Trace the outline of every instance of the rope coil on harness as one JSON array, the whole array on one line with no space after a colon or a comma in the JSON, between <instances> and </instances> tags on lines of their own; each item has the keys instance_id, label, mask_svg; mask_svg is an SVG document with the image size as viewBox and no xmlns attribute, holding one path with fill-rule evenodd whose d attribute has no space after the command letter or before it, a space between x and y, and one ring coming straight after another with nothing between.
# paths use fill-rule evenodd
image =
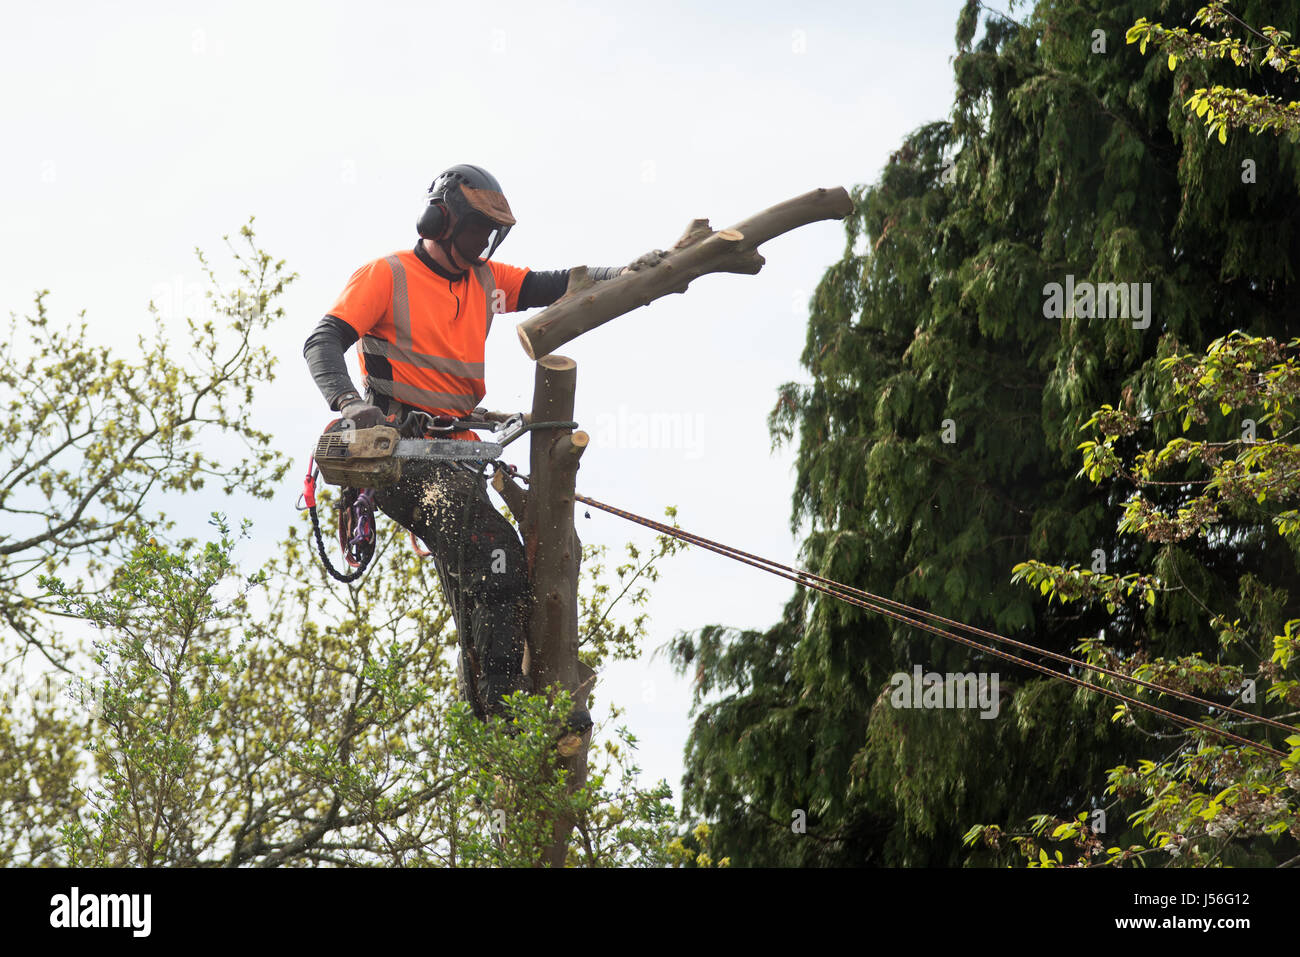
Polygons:
<instances>
[{"instance_id":1,"label":"rope coil on harness","mask_svg":"<svg viewBox=\"0 0 1300 957\"><path fill-rule=\"evenodd\" d=\"M316 496L316 482L319 472L312 457L304 481L302 500L309 512L318 553L325 569L333 578L343 583L352 583L364 574L375 552L375 531L373 489L367 489L355 494L349 503L347 494L340 503L340 543L343 547L345 559L354 571L345 574L334 568L327 555L317 511ZM351 522L344 519L346 513ZM350 527L350 533L344 531Z\"/></svg>"}]
</instances>

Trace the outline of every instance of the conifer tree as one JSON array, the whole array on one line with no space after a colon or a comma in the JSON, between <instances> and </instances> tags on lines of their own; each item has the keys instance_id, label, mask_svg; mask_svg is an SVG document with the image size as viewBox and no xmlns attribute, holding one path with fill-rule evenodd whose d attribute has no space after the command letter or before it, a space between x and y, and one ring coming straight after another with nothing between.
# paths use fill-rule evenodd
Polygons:
<instances>
[{"instance_id":1,"label":"conifer tree","mask_svg":"<svg viewBox=\"0 0 1300 957\"><path fill-rule=\"evenodd\" d=\"M1215 538L1159 545L1117 533L1124 490L1079 477L1079 427L1116 396L1136 413L1159 407L1161 358L1203 348L1235 328L1278 337L1297 310L1297 152L1287 140L1207 141L1200 121L1181 107L1193 90L1220 82L1233 65L1191 60L1172 72L1123 40L1150 4L1044 0L1018 22L1000 14L981 13L968 2L957 24L956 100L950 121L926 124L907 138L873 186L858 190L843 257L828 269L813 299L803 360L812 382L784 386L769 421L775 441L799 441L792 526L808 523L803 566L825 576L1062 653L1104 628L1111 646L1178 656L1218 648L1199 601L1231 604L1267 592L1274 616L1294 610L1295 561L1286 545L1235 516ZM713 820L711 848L737 865L957 865L968 858L960 837L974 823L1018 823L1033 812L1071 813L1101 799L1107 770L1142 752L1143 734L1112 721L1106 701L843 603L800 590L766 633L708 627L675 642L674 658L697 677L697 718L687 751L686 807ZM1144 612L1110 614L1100 605L1050 606L1011 581L1011 568L1027 558L1121 574L1150 566L1187 586ZM889 680L918 666L929 672L992 672L1000 677L999 715L892 707ZM1259 2L1242 10L1249 22L1284 22L1284 5ZM1164 22L1188 22L1196 6L1165 4ZM1177 422L1154 427L1161 443L1173 437Z\"/></svg>"}]
</instances>

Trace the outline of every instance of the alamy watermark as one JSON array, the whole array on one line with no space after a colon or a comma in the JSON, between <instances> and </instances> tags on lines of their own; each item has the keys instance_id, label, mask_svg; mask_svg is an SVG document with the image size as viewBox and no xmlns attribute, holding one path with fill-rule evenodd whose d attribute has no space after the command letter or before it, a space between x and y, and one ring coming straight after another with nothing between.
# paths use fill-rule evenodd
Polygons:
<instances>
[{"instance_id":1,"label":"alamy watermark","mask_svg":"<svg viewBox=\"0 0 1300 957\"><path fill-rule=\"evenodd\" d=\"M894 708L951 709L980 709L980 718L985 719L996 718L1000 710L999 673L925 673L919 664L914 666L912 673L896 673L891 678L890 701Z\"/></svg>"},{"instance_id":2,"label":"alamy watermark","mask_svg":"<svg viewBox=\"0 0 1300 957\"><path fill-rule=\"evenodd\" d=\"M669 450L683 451L687 459L698 459L703 456L706 438L706 415L698 412L656 412L650 413L631 411L625 406L620 406L614 411L597 415L591 430L594 443L603 448Z\"/></svg>"},{"instance_id":3,"label":"alamy watermark","mask_svg":"<svg viewBox=\"0 0 1300 957\"><path fill-rule=\"evenodd\" d=\"M74 885L67 894L56 894L50 899L51 911L49 922L51 927L71 929L82 928L130 928L134 937L148 937L151 932L151 894L82 893L79 887Z\"/></svg>"},{"instance_id":4,"label":"alamy watermark","mask_svg":"<svg viewBox=\"0 0 1300 957\"><path fill-rule=\"evenodd\" d=\"M232 299L219 299L208 282L177 274L169 281L157 283L152 287L150 298L152 308L162 322L176 322L187 318L199 323L218 320L227 316L237 315L247 318L257 318L261 313L261 307L257 297L241 290L234 294Z\"/></svg>"},{"instance_id":5,"label":"alamy watermark","mask_svg":"<svg viewBox=\"0 0 1300 957\"><path fill-rule=\"evenodd\" d=\"M1065 283L1050 282L1043 286L1043 314L1044 318L1110 318L1131 319L1133 329L1146 329L1150 326L1152 293L1150 282L1136 283L1095 283L1084 281L1076 284L1074 274L1067 274Z\"/></svg>"},{"instance_id":6,"label":"alamy watermark","mask_svg":"<svg viewBox=\"0 0 1300 957\"><path fill-rule=\"evenodd\" d=\"M38 709L49 708L61 703L70 703L89 716L92 721L97 721L104 712L105 687L78 676L60 677L50 674L44 674L16 684L0 691L0 706L9 709L17 705Z\"/></svg>"}]
</instances>

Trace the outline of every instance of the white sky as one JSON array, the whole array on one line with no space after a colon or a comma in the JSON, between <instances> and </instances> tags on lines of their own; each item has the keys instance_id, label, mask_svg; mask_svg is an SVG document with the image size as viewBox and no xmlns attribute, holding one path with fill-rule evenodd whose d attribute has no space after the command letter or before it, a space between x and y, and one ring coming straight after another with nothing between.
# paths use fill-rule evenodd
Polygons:
<instances>
[{"instance_id":1,"label":"white sky","mask_svg":"<svg viewBox=\"0 0 1300 957\"><path fill-rule=\"evenodd\" d=\"M270 343L281 357L277 380L261 392L254 424L273 431L296 464L273 505L209 498L195 504L190 534L203 534L202 517L215 508L254 519L258 543L241 554L254 562L285 534L313 438L331 417L305 368L301 345L358 265L412 244L423 193L439 169L468 161L497 175L519 222L496 255L503 262L539 269L619 264L675 241L692 217L708 217L716 229L812 188L872 182L906 133L951 111L953 34L961 0L898 2L552 3L89 3L8 5L0 38L0 305L21 315L42 288L56 323L84 310L96 336L125 345L146 325L151 298L177 329L204 282L192 248L224 267L222 234L235 233L251 214L262 246L300 276L282 302L288 316ZM579 471L579 492L652 518L675 503L683 528L791 564L797 547L789 529L793 450L770 454L765 421L781 382L800 379L808 297L845 244L840 223L807 226L761 247L768 263L758 276L703 276L688 291L613 321L559 350L578 361L577 419L594 438ZM652 648L705 623L760 629L775 623L793 588L787 582L698 549L667 564L651 605ZM648 657L608 668L597 688L597 721L611 699L628 709L623 721L639 738L646 783L664 776L678 794L690 685ZM488 407L518 411L531 405L532 368L510 325L514 314L498 318L488 345ZM588 544L649 543L652 533L595 510L577 529ZM650 449L638 424L668 429ZM526 472L525 441L512 458Z\"/></svg>"}]
</instances>

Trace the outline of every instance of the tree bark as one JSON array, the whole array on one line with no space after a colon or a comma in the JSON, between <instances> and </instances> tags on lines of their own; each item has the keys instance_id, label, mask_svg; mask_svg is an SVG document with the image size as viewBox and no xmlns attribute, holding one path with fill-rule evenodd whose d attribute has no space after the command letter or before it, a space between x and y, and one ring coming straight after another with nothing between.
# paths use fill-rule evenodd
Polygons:
<instances>
[{"instance_id":1,"label":"tree bark","mask_svg":"<svg viewBox=\"0 0 1300 957\"><path fill-rule=\"evenodd\" d=\"M853 201L842 187L818 189L773 206L732 227L714 232L706 219L696 219L662 260L649 256L637 261L633 272L595 284L584 265L571 270L566 294L551 306L516 327L523 347L530 358L544 357L572 339L616 317L671 293L683 293L693 279L712 272L758 273L765 261L755 247L800 226L823 220L843 218L853 210Z\"/></svg>"},{"instance_id":2,"label":"tree bark","mask_svg":"<svg viewBox=\"0 0 1300 957\"><path fill-rule=\"evenodd\" d=\"M555 685L571 694L574 706L585 708L595 673L578 662L577 591L581 549L574 526L574 497L578 462L589 441L585 432L562 429L541 429L531 432L529 492L525 493L499 473L499 490L514 510L512 499L524 507L520 517L532 588L532 602L529 626L531 675L536 692ZM572 421L576 380L576 362L563 356L547 356L537 362L531 422ZM557 755L558 767L568 769L568 790L576 790L586 782L589 733L573 741ZM554 867L563 867L573 821L561 819L554 823L554 842L542 863Z\"/></svg>"}]
</instances>

